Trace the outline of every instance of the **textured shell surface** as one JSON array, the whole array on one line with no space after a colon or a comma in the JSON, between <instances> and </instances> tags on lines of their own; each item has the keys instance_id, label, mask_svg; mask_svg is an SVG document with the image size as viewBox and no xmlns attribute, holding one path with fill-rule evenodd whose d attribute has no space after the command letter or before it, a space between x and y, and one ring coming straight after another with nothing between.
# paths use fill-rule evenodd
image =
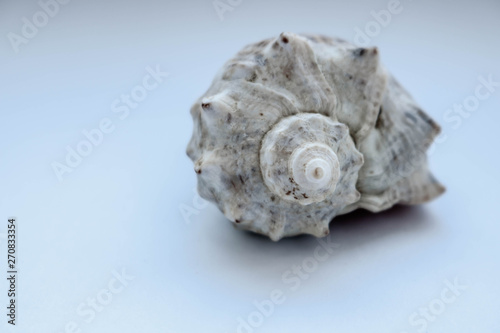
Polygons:
<instances>
[{"instance_id":1,"label":"textured shell surface","mask_svg":"<svg viewBox=\"0 0 500 333\"><path fill-rule=\"evenodd\" d=\"M187 148L187 154L193 162L198 179L198 191L203 198L215 203L228 219L238 227L269 236L273 240L300 234L311 234L321 238L329 233L329 223L336 216L361 208L374 212L387 209L396 204L418 204L431 200L444 192L444 188L428 170L425 152L441 129L384 68L380 63L377 48L360 48L340 39L321 36L283 33L276 38L249 45L226 63L216 76L207 92L190 108L194 124L192 137Z\"/></svg>"}]
</instances>

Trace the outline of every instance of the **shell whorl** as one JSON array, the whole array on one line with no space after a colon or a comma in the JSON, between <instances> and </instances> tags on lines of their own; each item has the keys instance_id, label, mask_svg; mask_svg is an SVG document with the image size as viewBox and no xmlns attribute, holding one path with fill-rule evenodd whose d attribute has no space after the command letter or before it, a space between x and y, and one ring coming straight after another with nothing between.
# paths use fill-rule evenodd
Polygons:
<instances>
[{"instance_id":1,"label":"shell whorl","mask_svg":"<svg viewBox=\"0 0 500 333\"><path fill-rule=\"evenodd\" d=\"M260 152L260 165L265 184L274 193L284 200L305 205L323 201L328 198L349 204L359 199L359 194L355 188L357 172L363 163L363 157L356 149L346 126L320 114L312 113L304 113L284 118L278 123L265 135ZM338 198L333 196L338 186L346 189ZM348 169L354 177L345 176Z\"/></svg>"}]
</instances>

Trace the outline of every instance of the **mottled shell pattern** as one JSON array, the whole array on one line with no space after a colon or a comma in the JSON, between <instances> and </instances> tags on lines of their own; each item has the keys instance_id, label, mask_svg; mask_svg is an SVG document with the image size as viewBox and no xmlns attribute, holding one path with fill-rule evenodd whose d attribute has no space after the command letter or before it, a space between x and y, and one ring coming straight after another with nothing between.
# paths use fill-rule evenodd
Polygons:
<instances>
[{"instance_id":1,"label":"mottled shell pattern","mask_svg":"<svg viewBox=\"0 0 500 333\"><path fill-rule=\"evenodd\" d=\"M431 200L445 190L428 171L425 151L440 130L439 126L417 106L411 97L380 64L378 50L374 48L360 48L340 39L283 33L277 38L265 40L245 47L218 72L210 88L190 109L194 123L193 134L187 149L198 178L198 191L203 198L215 203L228 219L238 227L267 235L273 240L304 233L321 237L329 234L329 223L335 216L361 208L377 213L396 204L418 204Z\"/></svg>"}]
</instances>

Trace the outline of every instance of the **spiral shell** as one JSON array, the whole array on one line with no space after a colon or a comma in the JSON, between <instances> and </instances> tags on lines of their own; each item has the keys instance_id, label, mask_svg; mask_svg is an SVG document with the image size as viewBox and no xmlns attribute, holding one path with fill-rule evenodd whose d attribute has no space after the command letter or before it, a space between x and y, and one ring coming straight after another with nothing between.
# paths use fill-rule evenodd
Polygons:
<instances>
[{"instance_id":1,"label":"spiral shell","mask_svg":"<svg viewBox=\"0 0 500 333\"><path fill-rule=\"evenodd\" d=\"M419 108L410 96L380 64L377 48L358 48L344 41L320 36L303 36L284 32L278 38L266 40L246 47L227 63L217 75L209 89L191 108L194 125L193 134L187 149L188 156L193 160L198 179L198 191L202 197L217 204L220 210L238 227L267 235L273 240L304 233L321 237L328 234L330 221L337 215L361 208L376 212L386 209L397 203L417 204L433 199L445 190L427 170L425 151L440 130L439 126Z\"/></svg>"}]
</instances>

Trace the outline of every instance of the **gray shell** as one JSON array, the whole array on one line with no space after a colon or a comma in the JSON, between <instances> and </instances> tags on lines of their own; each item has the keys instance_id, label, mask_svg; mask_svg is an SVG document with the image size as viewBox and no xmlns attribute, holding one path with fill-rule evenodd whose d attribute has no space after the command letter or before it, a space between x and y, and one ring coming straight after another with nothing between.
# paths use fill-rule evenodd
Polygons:
<instances>
[{"instance_id":1,"label":"gray shell","mask_svg":"<svg viewBox=\"0 0 500 333\"><path fill-rule=\"evenodd\" d=\"M219 71L207 92L192 106L191 113L194 123L193 135L187 149L198 178L198 191L202 197L217 204L219 208L236 226L269 236L273 240L304 233L321 237L328 234L330 221L336 216L361 208L376 212L389 208L395 204L418 204L431 200L445 191L428 170L425 152L441 128L421 110L411 97L380 64L377 48L359 48L340 39L282 33L278 38L265 40L245 47ZM318 182L312 172L319 171Z\"/></svg>"}]
</instances>

